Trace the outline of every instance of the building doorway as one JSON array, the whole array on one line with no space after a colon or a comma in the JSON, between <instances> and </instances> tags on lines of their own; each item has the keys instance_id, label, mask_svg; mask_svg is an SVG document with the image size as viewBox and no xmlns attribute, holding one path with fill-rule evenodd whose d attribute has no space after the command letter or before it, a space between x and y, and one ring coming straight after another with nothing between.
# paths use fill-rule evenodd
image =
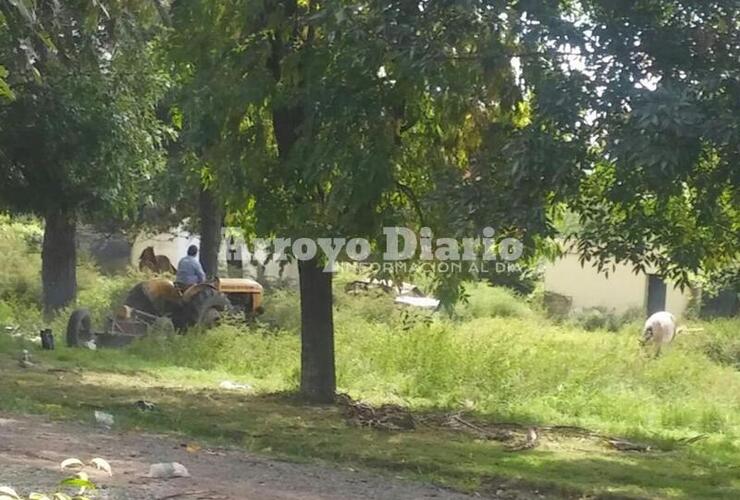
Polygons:
<instances>
[{"instance_id":1,"label":"building doorway","mask_svg":"<svg viewBox=\"0 0 740 500\"><path fill-rule=\"evenodd\" d=\"M667 289L666 284L660 276L653 274L649 274L648 277L647 304L647 314L649 316L656 312L665 310L666 306L666 297Z\"/></svg>"}]
</instances>

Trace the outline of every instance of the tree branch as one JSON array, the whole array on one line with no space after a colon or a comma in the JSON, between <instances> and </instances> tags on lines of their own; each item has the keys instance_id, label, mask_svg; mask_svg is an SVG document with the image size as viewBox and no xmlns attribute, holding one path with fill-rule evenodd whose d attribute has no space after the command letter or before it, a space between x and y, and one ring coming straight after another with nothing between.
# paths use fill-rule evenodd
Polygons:
<instances>
[{"instance_id":1,"label":"tree branch","mask_svg":"<svg viewBox=\"0 0 740 500\"><path fill-rule=\"evenodd\" d=\"M169 12L161 0L152 0L157 10L159 16L163 23L166 27L171 28L172 26L172 21Z\"/></svg>"},{"instance_id":2,"label":"tree branch","mask_svg":"<svg viewBox=\"0 0 740 500\"><path fill-rule=\"evenodd\" d=\"M409 200L413 206L415 211L416 211L422 226L425 225L425 220L422 208L420 203L418 199L411 188L399 181L396 181L396 184L399 189Z\"/></svg>"}]
</instances>

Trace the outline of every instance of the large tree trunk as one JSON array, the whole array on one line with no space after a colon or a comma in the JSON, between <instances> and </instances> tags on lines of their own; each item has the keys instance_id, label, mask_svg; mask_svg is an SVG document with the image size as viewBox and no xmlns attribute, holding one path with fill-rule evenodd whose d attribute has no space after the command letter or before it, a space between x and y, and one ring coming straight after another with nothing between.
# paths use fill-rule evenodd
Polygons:
<instances>
[{"instance_id":1,"label":"large tree trunk","mask_svg":"<svg viewBox=\"0 0 740 500\"><path fill-rule=\"evenodd\" d=\"M76 295L77 286L76 275L76 223L74 215L61 211L51 211L46 215L42 253L42 274L44 311L47 317L72 302Z\"/></svg>"},{"instance_id":2,"label":"large tree trunk","mask_svg":"<svg viewBox=\"0 0 740 500\"><path fill-rule=\"evenodd\" d=\"M301 322L301 394L307 401L315 403L329 403L334 401L336 389L333 318L332 274L323 272L322 266L315 260L299 262ZM289 162L295 145L299 140L303 124L305 120L304 103L299 102L290 104L277 105L273 103L272 115L274 132L280 161ZM266 64L276 81L280 81L282 76L281 65L284 59L291 51L292 43L281 40L280 35L275 35L271 40L271 53ZM297 8L296 0L284 3L284 16L289 17L294 15ZM313 29L309 28L308 39L304 42L307 47L311 45ZM306 191L305 196L310 199L311 194Z\"/></svg>"},{"instance_id":3,"label":"large tree trunk","mask_svg":"<svg viewBox=\"0 0 740 500\"><path fill-rule=\"evenodd\" d=\"M222 228L223 210L212 190L204 188L200 190L199 203L200 227L200 261L208 278L214 278L218 276L218 259L219 251L222 239Z\"/></svg>"},{"instance_id":4,"label":"large tree trunk","mask_svg":"<svg viewBox=\"0 0 740 500\"><path fill-rule=\"evenodd\" d=\"M334 401L336 391L333 325L332 274L324 271L320 263L315 260L299 261L301 322L301 385L300 390L303 397L310 402L319 403L330 403Z\"/></svg>"},{"instance_id":5,"label":"large tree trunk","mask_svg":"<svg viewBox=\"0 0 740 500\"><path fill-rule=\"evenodd\" d=\"M308 261L299 261L301 324L301 382L300 391L303 398L312 403L330 403L334 401L336 390L333 317L332 274L323 272L323 267L315 259ZM274 129L279 148L280 157L284 162L297 138L303 116L299 107L273 111Z\"/></svg>"}]
</instances>

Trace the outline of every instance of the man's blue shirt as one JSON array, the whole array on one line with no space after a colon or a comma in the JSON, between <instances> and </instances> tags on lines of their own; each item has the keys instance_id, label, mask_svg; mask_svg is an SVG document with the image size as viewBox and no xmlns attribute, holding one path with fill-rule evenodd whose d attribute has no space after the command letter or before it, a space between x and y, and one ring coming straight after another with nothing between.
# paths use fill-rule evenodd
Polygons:
<instances>
[{"instance_id":1,"label":"man's blue shirt","mask_svg":"<svg viewBox=\"0 0 740 500\"><path fill-rule=\"evenodd\" d=\"M205 274L200 262L196 256L190 256L188 255L180 260L178 264L177 272L175 281L187 285L199 284L205 281Z\"/></svg>"}]
</instances>

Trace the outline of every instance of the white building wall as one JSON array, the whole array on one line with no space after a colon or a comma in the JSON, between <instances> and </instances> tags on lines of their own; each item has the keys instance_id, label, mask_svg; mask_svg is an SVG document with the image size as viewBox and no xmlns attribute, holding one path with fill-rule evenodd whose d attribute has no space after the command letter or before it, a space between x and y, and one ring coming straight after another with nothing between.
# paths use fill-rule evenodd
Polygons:
<instances>
[{"instance_id":1,"label":"white building wall","mask_svg":"<svg viewBox=\"0 0 740 500\"><path fill-rule=\"evenodd\" d=\"M569 253L561 258L546 265L544 271L544 285L546 291L552 292L571 298L573 309L583 309L602 307L617 313L622 313L635 308L645 309L647 303L648 275L644 273L634 273L631 265L617 264L614 271L610 270L608 277L603 273L599 273L593 265L587 262L582 267L577 254ZM667 282L666 299L666 309L677 316L683 315L691 299L691 291L687 289L683 291Z\"/></svg>"},{"instance_id":2,"label":"white building wall","mask_svg":"<svg viewBox=\"0 0 740 500\"><path fill-rule=\"evenodd\" d=\"M298 285L298 267L296 262L282 262L278 260L270 259L268 250L263 247L262 248L252 245L249 249L245 244L243 248L245 274L254 279L266 279L269 281L281 281L288 284Z\"/></svg>"},{"instance_id":3,"label":"white building wall","mask_svg":"<svg viewBox=\"0 0 740 500\"><path fill-rule=\"evenodd\" d=\"M683 292L677 287L672 287L668 283L666 295L666 310L679 317L684 315L692 300L692 291L687 288Z\"/></svg>"},{"instance_id":4,"label":"white building wall","mask_svg":"<svg viewBox=\"0 0 740 500\"><path fill-rule=\"evenodd\" d=\"M143 234L138 236L134 242L131 254L131 263L133 267L138 268L139 264L139 258L143 250L151 245L154 248L155 254L168 256L172 264L176 267L180 259L184 257L187 253L187 249L190 245L194 244L199 246L200 241L199 236L183 231L173 231L169 233L151 234Z\"/></svg>"},{"instance_id":5,"label":"white building wall","mask_svg":"<svg viewBox=\"0 0 740 500\"><path fill-rule=\"evenodd\" d=\"M243 276L261 281L282 282L288 284L298 284L298 270L295 262L289 262L281 267L280 262L268 259L268 252L264 249L254 249L254 259L243 239L235 237L234 246L236 250L235 258L242 261L243 269ZM131 265L138 269L140 255L145 248L150 246L154 247L155 254L167 256L174 266L186 255L187 249L191 244L200 245L199 235L179 230L174 230L170 233L150 234L143 234L137 237L133 245L131 255ZM219 251L219 275L226 276L227 271L227 262L229 254L227 240L234 231L229 231L222 241Z\"/></svg>"}]
</instances>

